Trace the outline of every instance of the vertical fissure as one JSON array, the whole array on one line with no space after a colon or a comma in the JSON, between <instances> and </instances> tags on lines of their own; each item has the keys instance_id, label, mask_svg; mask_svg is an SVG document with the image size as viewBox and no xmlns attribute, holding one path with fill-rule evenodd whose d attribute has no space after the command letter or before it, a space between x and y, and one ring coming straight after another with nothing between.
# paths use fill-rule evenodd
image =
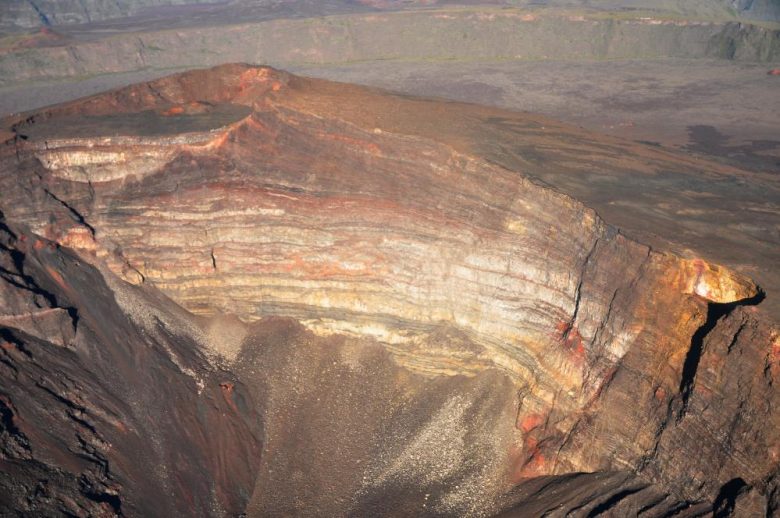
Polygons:
<instances>
[{"instance_id":1,"label":"vertical fissure","mask_svg":"<svg viewBox=\"0 0 780 518\"><path fill-rule=\"evenodd\" d=\"M683 418L686 412L691 395L695 387L696 377L701 358L705 349L705 339L716 326L719 320L728 315L739 306L757 305L766 297L760 289L754 297L729 303L722 303L708 302L706 321L696 330L691 339L691 344L683 364L682 373L679 388L681 403L677 416L678 421ZM735 335L739 335L739 329Z\"/></svg>"}]
</instances>

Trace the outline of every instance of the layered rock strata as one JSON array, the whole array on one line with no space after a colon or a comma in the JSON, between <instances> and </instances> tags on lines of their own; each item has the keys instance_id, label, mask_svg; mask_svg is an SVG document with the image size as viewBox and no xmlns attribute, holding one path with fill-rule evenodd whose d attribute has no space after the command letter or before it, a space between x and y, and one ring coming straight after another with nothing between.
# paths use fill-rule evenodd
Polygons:
<instances>
[{"instance_id":1,"label":"layered rock strata","mask_svg":"<svg viewBox=\"0 0 780 518\"><path fill-rule=\"evenodd\" d=\"M469 475L444 470L428 480L437 490L432 514L496 512L511 487L539 477L582 472L614 473L615 502L591 500L594 508L623 500L627 508L689 506L695 512L739 505L754 512L774 510L779 448L774 381L779 345L777 330L750 307L765 296L750 279L726 267L659 251L627 238L579 202L443 140L360 125L321 106L329 97L316 95L319 84L270 69L233 65L161 79L47 110L10 123L0 168L4 214L47 239L78 251L82 259L134 284L155 288L191 312L209 319L229 314L262 327L245 330L241 321L219 325L235 331L232 339L218 327L206 344L233 364L266 415L267 472L260 469L249 509L260 514L288 509L311 512L314 504L286 500L274 469L292 461L273 452L295 450L310 425L291 426L314 396L301 396L302 387L328 387L327 377L284 355L335 340L335 350L360 350L365 360L334 361L375 366L352 372L350 386L367 386L371 371L378 384L374 400L397 401L393 379L435 380L435 393L464 394L465 402L487 397L492 412L450 407L457 398L429 404L442 409L441 420L410 434L406 443L375 439L392 452L367 468L342 470L343 498L315 504L334 513L385 505L381 492L394 487L403 495L429 469L413 460L442 428L470 437L464 414L486 424L478 438L493 437L487 471L476 469L468 488L489 480L491 501L460 498L447 481ZM408 101L364 90L359 106L344 98L344 111L369 111L378 121ZM75 130L71 121L85 116L112 135ZM467 439L451 458L459 470L472 461ZM374 490L361 493L348 478L358 472L375 481ZM278 328L269 317L294 317L304 328ZM297 365L290 374L276 380L268 365ZM362 459L373 442L359 442L363 453L344 453L345 458ZM284 358L268 359L276 342ZM392 422L392 416L377 412L376 422Z\"/></svg>"}]
</instances>

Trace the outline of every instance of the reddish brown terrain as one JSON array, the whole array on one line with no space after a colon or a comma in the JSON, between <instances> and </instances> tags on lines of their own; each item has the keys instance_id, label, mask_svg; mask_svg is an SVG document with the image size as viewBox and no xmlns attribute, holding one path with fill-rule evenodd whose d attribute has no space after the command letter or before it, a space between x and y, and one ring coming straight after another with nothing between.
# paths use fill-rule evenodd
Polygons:
<instances>
[{"instance_id":1,"label":"reddish brown terrain","mask_svg":"<svg viewBox=\"0 0 780 518\"><path fill-rule=\"evenodd\" d=\"M774 379L780 375L777 177L657 147L594 134L544 118L460 103L412 98L245 65L228 65L155 80L4 120L0 164L0 337L0 509L25 515L470 516L730 516L770 516L779 508L780 420Z\"/></svg>"}]
</instances>

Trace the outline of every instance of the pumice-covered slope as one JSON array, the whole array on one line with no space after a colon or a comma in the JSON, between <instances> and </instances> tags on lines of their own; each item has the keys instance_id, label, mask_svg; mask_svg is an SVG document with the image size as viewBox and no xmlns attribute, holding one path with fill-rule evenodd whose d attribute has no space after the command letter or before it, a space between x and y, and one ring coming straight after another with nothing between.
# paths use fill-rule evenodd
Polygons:
<instances>
[{"instance_id":1,"label":"pumice-covered slope","mask_svg":"<svg viewBox=\"0 0 780 518\"><path fill-rule=\"evenodd\" d=\"M657 250L627 237L585 205L491 159L485 144L453 124L435 131L436 111L477 115L456 103L427 102L416 125L398 118L419 101L358 88L339 87L261 67L230 65L172 76L8 120L0 162L1 207L8 220L29 229L30 237L9 237L8 253L64 256L99 279L72 285L77 273L60 272L62 294L30 313L11 296L3 323L20 344L74 341L65 315L94 310L112 314L100 321L102 332L129 336L96 348L103 353L156 346L148 363L108 377L128 388L100 393L131 420L155 390L182 395L166 401L180 413L199 416L185 425L149 417L167 437L197 437L200 456L220 461L212 468L195 469L172 458L191 447L185 440L160 445L159 468L218 484L230 473L233 493L217 485L212 491L213 515L243 505L249 515L285 514L490 515L500 512L535 515L551 509L581 513L689 512L769 513L775 509L780 442L774 380L780 372L778 332L769 315L754 308L766 295L752 280L728 266ZM528 145L577 145L588 158L620 152L620 164L650 164L706 171L708 163L633 144L594 145L570 128L547 121L528 136ZM9 381L8 431L29 411L32 431L44 425L36 413L41 401L18 395L22 381ZM142 511L148 495L130 472L114 490ZM76 348L76 365L42 365L41 370L88 377L90 361ZM40 282L11 260L4 289L14 294L24 282ZM230 424L202 431L204 406L215 409ZM202 504L168 500L178 512ZM512 115L532 126L542 119ZM64 481L63 492L84 489ZM42 438L41 453L53 448Z\"/></svg>"}]
</instances>

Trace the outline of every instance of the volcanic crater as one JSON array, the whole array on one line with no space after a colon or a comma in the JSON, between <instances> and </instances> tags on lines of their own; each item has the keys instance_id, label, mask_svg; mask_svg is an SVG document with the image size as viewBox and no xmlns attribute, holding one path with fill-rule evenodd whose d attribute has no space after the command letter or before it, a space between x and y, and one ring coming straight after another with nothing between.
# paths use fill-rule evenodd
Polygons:
<instances>
[{"instance_id":1,"label":"volcanic crater","mask_svg":"<svg viewBox=\"0 0 780 518\"><path fill-rule=\"evenodd\" d=\"M303 78L270 68L236 64L179 74L6 119L0 160L0 337L0 508L28 515L467 516L670 516L770 514L777 509L780 436L774 378L780 374L780 340L773 313L760 310L765 291L732 266L642 243L564 191L493 156L500 141L479 138L462 127L481 123L511 128L511 138L523 145L524 164L544 163L555 144L589 160L605 155L664 169L723 170L701 158L594 136L544 118ZM675 242L667 233L657 243Z\"/></svg>"}]
</instances>

